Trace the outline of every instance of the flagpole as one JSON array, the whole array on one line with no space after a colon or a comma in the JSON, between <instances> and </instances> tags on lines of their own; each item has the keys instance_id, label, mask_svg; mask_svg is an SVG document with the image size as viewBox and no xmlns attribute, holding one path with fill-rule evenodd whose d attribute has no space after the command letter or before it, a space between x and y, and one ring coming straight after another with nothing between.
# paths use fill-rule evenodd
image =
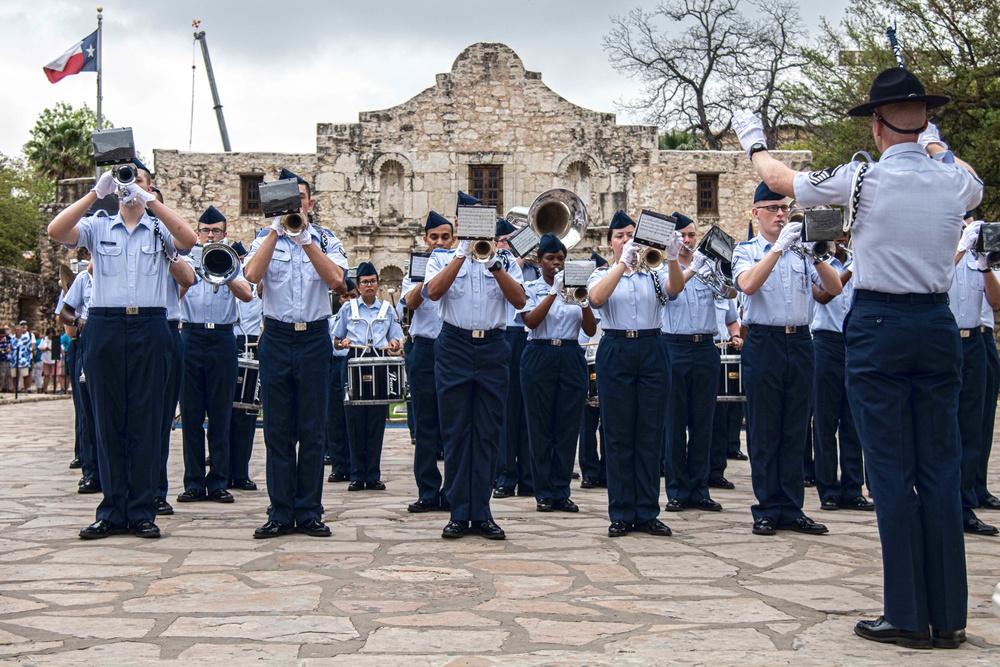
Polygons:
<instances>
[{"instance_id":1,"label":"flagpole","mask_svg":"<svg viewBox=\"0 0 1000 667\"><path fill-rule=\"evenodd\" d=\"M97 87L96 128L98 131L102 130L103 121L102 110L102 57L103 53L102 36L102 24L103 18L102 13L103 9L100 5L97 9L98 28L97 33Z\"/></svg>"}]
</instances>

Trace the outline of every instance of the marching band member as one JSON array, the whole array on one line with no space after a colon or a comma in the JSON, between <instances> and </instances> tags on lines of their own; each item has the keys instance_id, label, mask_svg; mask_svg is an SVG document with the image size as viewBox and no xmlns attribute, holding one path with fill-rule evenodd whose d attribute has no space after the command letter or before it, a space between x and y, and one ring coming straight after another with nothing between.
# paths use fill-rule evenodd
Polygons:
<instances>
[{"instance_id":1,"label":"marching band member","mask_svg":"<svg viewBox=\"0 0 1000 667\"><path fill-rule=\"evenodd\" d=\"M740 112L734 120L740 140L762 178L776 191L793 196L804 206L831 204L848 207L853 242L855 297L845 328L848 391L875 500L884 566L884 615L876 620L861 620L854 632L865 639L916 648L957 648L964 637L968 603L960 486L962 457L958 432L958 399L961 386L961 341L947 295L954 272L955 241L961 234L963 213L980 204L984 187L972 169L947 150L935 127L927 122L927 110L947 103L947 98L925 94L924 86L904 67L881 71L872 84L868 102L848 111L849 115L870 118L873 137L881 156L877 163L843 165L812 173L797 173L769 155L760 122L749 112Z\"/></svg>"},{"instance_id":2,"label":"marching band member","mask_svg":"<svg viewBox=\"0 0 1000 667\"><path fill-rule=\"evenodd\" d=\"M827 528L804 515L803 449L809 418L813 364L812 342L808 330L812 297L811 285L821 285L826 292L836 295L842 292L839 276L827 263L813 263L804 249L802 258L788 250L799 238L802 223L787 223L788 199L761 183L755 191L752 213L761 231L753 240L739 243L734 251L733 270L737 288L746 295L745 322L749 328L742 354L742 371L746 386L748 435L753 490L758 503L751 508L754 519L752 533L759 535L774 535L779 528L812 534L826 534Z\"/></svg>"},{"instance_id":3,"label":"marching band member","mask_svg":"<svg viewBox=\"0 0 1000 667\"><path fill-rule=\"evenodd\" d=\"M509 379L508 364L511 346L505 340L506 302L520 309L526 301L519 267L508 250L499 249L489 265L467 260L472 241L462 240L456 250L435 249L428 263L423 294L438 303L443 325L435 345L435 377L445 460L444 493L451 507L450 518L442 533L444 538L458 538L469 532L491 539L505 539L505 533L494 521L489 507Z\"/></svg>"},{"instance_id":4,"label":"marching band member","mask_svg":"<svg viewBox=\"0 0 1000 667\"><path fill-rule=\"evenodd\" d=\"M244 408L233 407L230 419L228 488L249 491L257 490L257 484L249 477L249 464L252 454L258 416L258 411L249 411ZM252 358L257 359L256 350L263 319L263 303L256 284L250 284L251 300L244 302L237 299L235 304L237 309L237 325L233 330L237 352L241 356L247 349L251 350ZM243 264L247 251L241 242L237 241L231 246Z\"/></svg>"},{"instance_id":5,"label":"marching band member","mask_svg":"<svg viewBox=\"0 0 1000 667\"><path fill-rule=\"evenodd\" d=\"M526 302L520 310L516 321L530 329L526 348L521 359L521 379L528 424L532 473L537 510L541 512L561 511L578 512L579 508L570 498L570 485L578 432L575 426L580 423L588 390L587 364L577 339L581 331L592 337L596 332L596 319L589 304L567 304L563 294L566 248L555 234L546 233L539 240L537 255L543 277L525 284Z\"/></svg>"},{"instance_id":6,"label":"marching band member","mask_svg":"<svg viewBox=\"0 0 1000 667\"><path fill-rule=\"evenodd\" d=\"M740 448L740 434L743 418L744 401L721 401L716 403L713 419L709 477L707 483L708 488L734 489L735 485L723 476L729 463L728 459L738 454L746 459ZM743 340L740 334L740 326L735 299L715 300L716 328L714 339L716 344L728 341L737 352L742 349Z\"/></svg>"},{"instance_id":7,"label":"marching band member","mask_svg":"<svg viewBox=\"0 0 1000 667\"><path fill-rule=\"evenodd\" d=\"M414 283L409 276L404 276L401 301L412 314L408 334L412 341L411 348L407 355L408 364L407 371L409 382L414 423L415 441L413 469L419 498L408 506L408 512L446 511L451 509L443 489L443 479L437 463L437 453L442 449L442 433L438 415L438 405L435 378L435 343L441 331L442 323L437 304L424 298L422 293L424 282ZM453 224L435 211L430 211L425 222L424 242L431 253L438 249L450 250L455 241Z\"/></svg>"},{"instance_id":8,"label":"marching band member","mask_svg":"<svg viewBox=\"0 0 1000 667\"><path fill-rule=\"evenodd\" d=\"M378 299L379 279L375 266L370 262L362 262L357 268L357 282L361 296L351 300L343 307L333 332L335 347L349 350L349 357L365 357L367 352L387 348L391 354L400 351L403 334L395 311L390 302ZM353 405L346 403L346 415L351 461L351 481L348 491L371 490L385 490L385 485L381 480L380 462L388 410L388 405ZM341 384L346 386L349 367L345 363ZM365 350L360 350L351 346L364 346Z\"/></svg>"},{"instance_id":9,"label":"marching band member","mask_svg":"<svg viewBox=\"0 0 1000 667\"><path fill-rule=\"evenodd\" d=\"M351 462L346 410L343 387L343 378L349 353L348 348L340 349L334 343L331 362L331 389L329 398L326 437L326 457L330 458L331 472L326 481L333 483L350 481ZM340 308L330 321L330 330L331 342L334 342L334 332L340 319L345 316L344 304L360 296L355 282L349 276L345 281L345 295L335 295L341 301Z\"/></svg>"},{"instance_id":10,"label":"marching band member","mask_svg":"<svg viewBox=\"0 0 1000 667\"><path fill-rule=\"evenodd\" d=\"M607 464L606 443L603 426L600 419L600 407L588 403L584 406L579 437L578 456L582 479L580 485L581 489L598 488L607 488ZM581 345L599 343L599 339L588 335L581 329L578 340ZM594 261L597 269L607 266L608 262L594 251L589 258ZM600 312L593 309L596 321L600 322Z\"/></svg>"},{"instance_id":11,"label":"marching band member","mask_svg":"<svg viewBox=\"0 0 1000 667\"><path fill-rule=\"evenodd\" d=\"M208 501L231 504L235 500L227 489L230 477L229 443L232 406L238 375L238 353L232 327L239 317L236 301L249 302L252 298L251 286L243 279L241 268L236 260L236 272L223 288L209 284L202 267L195 265L195 259L188 257L188 262L197 275L195 284L185 291L181 299L181 334L184 350L180 400L183 429L184 491L176 497L178 502ZM199 244L226 242L226 217L211 204L199 218L198 236ZM208 418L207 434L210 468L206 477L205 449L206 435L204 424L206 413Z\"/></svg>"},{"instance_id":12,"label":"marching band member","mask_svg":"<svg viewBox=\"0 0 1000 667\"><path fill-rule=\"evenodd\" d=\"M614 267L597 269L588 282L591 306L601 311L603 333L597 356L597 378L601 403L601 418L607 440L609 513L611 522L608 533L610 537L621 537L634 530L660 536L670 536L671 530L659 520L658 487L664 425L664 412L669 390L669 374L666 349L661 340L662 302L683 289L684 279L677 258L682 244L678 233L666 251L667 267L657 272L633 272L631 268L639 250L632 239L636 223L621 210L611 220L607 238L615 257Z\"/></svg>"},{"instance_id":13,"label":"marching band member","mask_svg":"<svg viewBox=\"0 0 1000 667\"><path fill-rule=\"evenodd\" d=\"M997 408L998 392L1000 392L1000 359L994 334L994 312L988 301L984 298L980 330L986 351L986 390L982 424L982 445L979 468L976 473L975 487L980 509L989 510L1000 510L1000 500L987 489L987 475L993 440L993 434Z\"/></svg>"},{"instance_id":14,"label":"marching band member","mask_svg":"<svg viewBox=\"0 0 1000 667\"><path fill-rule=\"evenodd\" d=\"M156 444L163 411L163 392L171 346L165 315L168 258L191 249L197 238L186 221L150 194L149 171L136 159L136 182L125 187L119 212L114 216L82 217L93 203L117 190L112 172L102 173L93 190L58 214L48 226L49 237L72 248L82 245L91 251L95 277L87 327L87 342L84 363L97 426L98 468L104 497L97 509L95 522L79 531L82 539L97 539L128 532L147 539L161 536L155 521L154 493L157 482ZM146 205L155 217L147 215Z\"/></svg>"},{"instance_id":15,"label":"marching band member","mask_svg":"<svg viewBox=\"0 0 1000 667\"><path fill-rule=\"evenodd\" d=\"M711 270L708 258L694 250L697 244L697 233L693 219L675 211L676 229L683 242L678 256L683 273L684 289L668 300L663 310L662 328L669 359L669 394L665 424L666 489L668 500L664 510L677 513L689 508L721 512L722 506L711 498L707 483L710 471L710 454L720 368L720 356L714 344L716 324L715 295L709 286L696 278L698 271Z\"/></svg>"},{"instance_id":16,"label":"marching band member","mask_svg":"<svg viewBox=\"0 0 1000 667\"><path fill-rule=\"evenodd\" d=\"M265 443L267 488L271 502L268 521L254 532L254 538L272 538L297 530L310 536L329 537L332 531L322 521L323 463L332 348L328 321L332 314L328 289L342 290L347 263L346 253L337 237L308 223L301 234L291 237L285 234L279 218L275 218L269 229L254 240L245 264L244 275L249 282L260 284L263 291L264 324L258 347ZM314 206L309 183L284 168L280 178L295 178L299 186L302 216L308 216Z\"/></svg>"}]
</instances>

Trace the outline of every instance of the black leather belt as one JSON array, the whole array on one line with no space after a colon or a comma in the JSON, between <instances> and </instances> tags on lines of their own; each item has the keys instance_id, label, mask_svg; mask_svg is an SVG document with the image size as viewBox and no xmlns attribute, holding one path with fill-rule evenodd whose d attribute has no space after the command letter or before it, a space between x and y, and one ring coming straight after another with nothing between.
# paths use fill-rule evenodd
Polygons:
<instances>
[{"instance_id":1,"label":"black leather belt","mask_svg":"<svg viewBox=\"0 0 1000 667\"><path fill-rule=\"evenodd\" d=\"M160 307L92 307L87 310L90 315L120 316L153 315L166 315L166 308Z\"/></svg>"},{"instance_id":2,"label":"black leather belt","mask_svg":"<svg viewBox=\"0 0 1000 667\"><path fill-rule=\"evenodd\" d=\"M949 295L945 293L921 294L916 293L898 294L892 294L862 289L856 289L854 298L857 300L876 301L888 303L903 303L913 305L940 304L948 305L950 302Z\"/></svg>"},{"instance_id":3,"label":"black leather belt","mask_svg":"<svg viewBox=\"0 0 1000 667\"><path fill-rule=\"evenodd\" d=\"M630 339L652 337L658 337L662 335L662 330L658 329L630 330L621 330L605 329L603 332L604 335L615 338L628 338Z\"/></svg>"},{"instance_id":4,"label":"black leather belt","mask_svg":"<svg viewBox=\"0 0 1000 667\"><path fill-rule=\"evenodd\" d=\"M233 323L226 324L204 323L185 322L181 324L181 329L199 330L203 329L208 330L220 330L232 332L233 328Z\"/></svg>"},{"instance_id":5,"label":"black leather belt","mask_svg":"<svg viewBox=\"0 0 1000 667\"><path fill-rule=\"evenodd\" d=\"M666 333L662 336L669 342L705 343L714 343L714 333L704 334L676 334Z\"/></svg>"},{"instance_id":6,"label":"black leather belt","mask_svg":"<svg viewBox=\"0 0 1000 667\"><path fill-rule=\"evenodd\" d=\"M809 335L809 325L799 325L777 326L754 324L748 325L749 330L757 330L772 333L776 333L790 335Z\"/></svg>"},{"instance_id":7,"label":"black leather belt","mask_svg":"<svg viewBox=\"0 0 1000 667\"><path fill-rule=\"evenodd\" d=\"M512 333L526 333L527 331L526 327L522 326L508 326L505 331Z\"/></svg>"},{"instance_id":8,"label":"black leather belt","mask_svg":"<svg viewBox=\"0 0 1000 667\"><path fill-rule=\"evenodd\" d=\"M825 330L813 330L813 337L826 337L835 338L839 340L843 340L844 336L842 332L837 331Z\"/></svg>"},{"instance_id":9,"label":"black leather belt","mask_svg":"<svg viewBox=\"0 0 1000 667\"><path fill-rule=\"evenodd\" d=\"M285 322L269 318L264 318L264 327L282 330L298 332L309 331L322 328L329 328L328 319L322 319L309 322Z\"/></svg>"},{"instance_id":10,"label":"black leather belt","mask_svg":"<svg viewBox=\"0 0 1000 667\"><path fill-rule=\"evenodd\" d=\"M442 326L443 330L465 337L473 339L494 339L503 337L506 331L504 328L500 328L484 330L470 330L461 328L450 324L445 321Z\"/></svg>"},{"instance_id":11,"label":"black leather belt","mask_svg":"<svg viewBox=\"0 0 1000 667\"><path fill-rule=\"evenodd\" d=\"M425 344L433 344L436 340L435 338L424 336L411 336L414 343L419 341Z\"/></svg>"},{"instance_id":12,"label":"black leather belt","mask_svg":"<svg viewBox=\"0 0 1000 667\"><path fill-rule=\"evenodd\" d=\"M988 334L987 333L992 335L993 330L992 327L986 326L987 325L983 325L979 327L980 332L984 334Z\"/></svg>"},{"instance_id":13,"label":"black leather belt","mask_svg":"<svg viewBox=\"0 0 1000 667\"><path fill-rule=\"evenodd\" d=\"M574 346L579 346L579 341L575 339L533 339L526 342L528 345L545 346L553 346L558 347L565 346L569 347Z\"/></svg>"}]
</instances>

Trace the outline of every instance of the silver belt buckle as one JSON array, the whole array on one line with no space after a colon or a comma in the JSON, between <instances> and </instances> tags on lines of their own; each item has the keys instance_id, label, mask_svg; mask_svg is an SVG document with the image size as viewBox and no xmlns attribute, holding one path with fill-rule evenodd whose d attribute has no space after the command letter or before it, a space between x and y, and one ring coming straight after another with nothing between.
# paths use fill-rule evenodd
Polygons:
<instances>
[{"instance_id":1,"label":"silver belt buckle","mask_svg":"<svg viewBox=\"0 0 1000 667\"><path fill-rule=\"evenodd\" d=\"M969 338L970 336L970 331L967 329L961 329L960 332L960 338Z\"/></svg>"},{"instance_id":2,"label":"silver belt buckle","mask_svg":"<svg viewBox=\"0 0 1000 667\"><path fill-rule=\"evenodd\" d=\"M693 342L697 343L702 342L702 335L698 334L696 334L692 336L692 342Z\"/></svg>"},{"instance_id":3,"label":"silver belt buckle","mask_svg":"<svg viewBox=\"0 0 1000 667\"><path fill-rule=\"evenodd\" d=\"M785 333L788 334L793 334L797 333L798 326L787 326L786 324L785 329Z\"/></svg>"},{"instance_id":4,"label":"silver belt buckle","mask_svg":"<svg viewBox=\"0 0 1000 667\"><path fill-rule=\"evenodd\" d=\"M215 328L215 324L213 323L206 323L205 326L206 329L210 329L214 330Z\"/></svg>"},{"instance_id":5,"label":"silver belt buckle","mask_svg":"<svg viewBox=\"0 0 1000 667\"><path fill-rule=\"evenodd\" d=\"M562 345L562 340L560 339L552 339L549 343L553 346L557 346L557 347Z\"/></svg>"},{"instance_id":6,"label":"silver belt buckle","mask_svg":"<svg viewBox=\"0 0 1000 667\"><path fill-rule=\"evenodd\" d=\"M626 330L626 338L633 339L638 338L638 330Z\"/></svg>"},{"instance_id":7,"label":"silver belt buckle","mask_svg":"<svg viewBox=\"0 0 1000 667\"><path fill-rule=\"evenodd\" d=\"M473 339L484 339L486 332L483 330L472 330L471 333Z\"/></svg>"},{"instance_id":8,"label":"silver belt buckle","mask_svg":"<svg viewBox=\"0 0 1000 667\"><path fill-rule=\"evenodd\" d=\"M294 331L299 332L308 330L307 329L307 323L301 322L298 322L294 323Z\"/></svg>"},{"instance_id":9,"label":"silver belt buckle","mask_svg":"<svg viewBox=\"0 0 1000 667\"><path fill-rule=\"evenodd\" d=\"M138 315L139 313L139 308L135 306L130 306L132 307L126 307L125 310L126 315Z\"/></svg>"}]
</instances>

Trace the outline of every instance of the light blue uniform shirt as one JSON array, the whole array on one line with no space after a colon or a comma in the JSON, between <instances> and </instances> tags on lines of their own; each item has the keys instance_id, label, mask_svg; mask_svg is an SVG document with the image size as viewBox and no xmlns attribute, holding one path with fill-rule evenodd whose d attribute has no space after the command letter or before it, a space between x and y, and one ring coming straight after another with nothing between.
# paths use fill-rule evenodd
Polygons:
<instances>
[{"instance_id":1,"label":"light blue uniform shirt","mask_svg":"<svg viewBox=\"0 0 1000 667\"><path fill-rule=\"evenodd\" d=\"M177 253L173 238L163 223L158 225L163 242L153 234L154 220L145 212L130 235L119 215L84 217L78 223L79 239L76 245L66 245L71 249L81 246L87 247L91 253L95 279L91 307L146 307L165 308L167 300L167 283L170 278L167 257Z\"/></svg>"},{"instance_id":2,"label":"light blue uniform shirt","mask_svg":"<svg viewBox=\"0 0 1000 667\"><path fill-rule=\"evenodd\" d=\"M87 271L82 271L76 275L71 286L63 298L63 303L74 309L75 316L84 320L88 319L89 309L91 304L93 280Z\"/></svg>"},{"instance_id":3,"label":"light blue uniform shirt","mask_svg":"<svg viewBox=\"0 0 1000 667\"><path fill-rule=\"evenodd\" d=\"M494 276L484 265L466 258L449 290L438 301L439 313L443 321L460 328L470 330L487 330L505 327L507 320L507 302ZM431 255L426 268L424 294L426 300L426 284L445 268L455 255L455 250L436 249ZM506 255L508 267L506 271L517 283L523 285L522 273L513 256L507 250L499 250L500 254Z\"/></svg>"},{"instance_id":4,"label":"light blue uniform shirt","mask_svg":"<svg viewBox=\"0 0 1000 667\"><path fill-rule=\"evenodd\" d=\"M541 274L539 266L533 262L525 261L521 269L522 281L525 287L531 282L541 278ZM523 322L518 322L517 316L520 311L516 310L508 301L507 306L507 327L524 327Z\"/></svg>"},{"instance_id":5,"label":"light blue uniform shirt","mask_svg":"<svg viewBox=\"0 0 1000 667\"><path fill-rule=\"evenodd\" d=\"M180 286L172 276L168 278L167 289L167 294L166 317L168 321L180 321L182 317L182 311L180 303Z\"/></svg>"},{"instance_id":6,"label":"light blue uniform shirt","mask_svg":"<svg viewBox=\"0 0 1000 667\"><path fill-rule=\"evenodd\" d=\"M696 277L692 277L685 285L682 291L674 296L670 296L664 309L661 328L664 333L687 335L700 334L712 334L716 331L715 296L711 289Z\"/></svg>"},{"instance_id":7,"label":"light blue uniform shirt","mask_svg":"<svg viewBox=\"0 0 1000 667\"><path fill-rule=\"evenodd\" d=\"M546 316L535 330L529 329L528 340L538 340L557 339L568 340L577 339L582 331L583 311L581 307L566 303L562 295L558 293ZM524 285L526 296L525 306L519 310L515 322L515 326L525 326L522 315L538 306L549 294L550 286L541 277Z\"/></svg>"},{"instance_id":8,"label":"light blue uniform shirt","mask_svg":"<svg viewBox=\"0 0 1000 667\"><path fill-rule=\"evenodd\" d=\"M261 331L263 315L263 303L258 294L257 284L251 284L252 299L248 302L243 302L235 299L238 313L239 321L242 325L242 329L239 325L234 326L234 335L239 336L244 335L244 331L247 336L259 336Z\"/></svg>"},{"instance_id":9,"label":"light blue uniform shirt","mask_svg":"<svg viewBox=\"0 0 1000 667\"><path fill-rule=\"evenodd\" d=\"M438 303L432 301L425 296L417 309L407 307L411 312L411 318L408 332L411 337L415 336L436 339L442 327L442 320L439 313ZM417 284L406 275L403 280L401 289L403 296L400 302L400 307Z\"/></svg>"},{"instance_id":10,"label":"light blue uniform shirt","mask_svg":"<svg viewBox=\"0 0 1000 667\"><path fill-rule=\"evenodd\" d=\"M727 341L731 338L728 332L728 325L738 320L738 313L735 299L726 299L715 302L716 328L714 339L717 342Z\"/></svg>"},{"instance_id":11,"label":"light blue uniform shirt","mask_svg":"<svg viewBox=\"0 0 1000 667\"><path fill-rule=\"evenodd\" d=\"M302 247L286 236L281 236L277 240L271 260L264 274L262 282L264 286L263 316L284 322L293 323L310 322L328 318L332 315L328 287L318 274ZM311 241L321 248L321 233L327 236L326 255L346 272L348 267L347 256L339 239L329 231L310 226ZM267 236L266 232L259 235L253 242L245 261L253 257Z\"/></svg>"},{"instance_id":12,"label":"light blue uniform shirt","mask_svg":"<svg viewBox=\"0 0 1000 667\"><path fill-rule=\"evenodd\" d=\"M819 276L811 261L800 258L790 250L782 254L765 282L754 295L745 295L744 323L748 325L787 326L806 326L812 318L812 306L814 302L810 284L821 285ZM772 246L761 234L752 240L739 243L733 252L733 274L738 286L738 277L745 271L751 268L771 250Z\"/></svg>"},{"instance_id":13,"label":"light blue uniform shirt","mask_svg":"<svg viewBox=\"0 0 1000 667\"><path fill-rule=\"evenodd\" d=\"M949 291L950 309L955 317L958 328L963 329L970 329L980 326L985 299L983 274L977 270L977 261L968 251L961 259L955 269L952 285Z\"/></svg>"},{"instance_id":14,"label":"light blue uniform shirt","mask_svg":"<svg viewBox=\"0 0 1000 667\"><path fill-rule=\"evenodd\" d=\"M626 273L621 278L612 294L599 310L602 318L602 326L604 330L638 330L659 329L662 325L662 307L657 299L652 277L647 273ZM602 267L592 272L587 285L589 290L608 274L608 267ZM667 267L663 268L659 274L661 288L667 284Z\"/></svg>"},{"instance_id":15,"label":"light blue uniform shirt","mask_svg":"<svg viewBox=\"0 0 1000 667\"><path fill-rule=\"evenodd\" d=\"M329 329L331 341L331 345L334 341L335 336L334 333L340 320L346 309L346 303L338 312L338 313L332 316L329 321ZM335 357L347 357L350 349L338 349L334 346L332 354Z\"/></svg>"},{"instance_id":16,"label":"light blue uniform shirt","mask_svg":"<svg viewBox=\"0 0 1000 667\"><path fill-rule=\"evenodd\" d=\"M390 340L401 340L403 335L396 312L391 306L385 310L385 319L379 320L378 316L383 302L376 298L371 306L367 306L361 298L356 299L358 310L358 319L353 318L351 302L345 303L335 318L335 322L332 329L332 335L337 338L349 338L354 345L367 345L374 348L387 347Z\"/></svg>"},{"instance_id":17,"label":"light blue uniform shirt","mask_svg":"<svg viewBox=\"0 0 1000 667\"><path fill-rule=\"evenodd\" d=\"M223 285L216 291L214 286L210 284L201 277L196 270L195 275L195 284L189 287L181 301L181 321L187 323L232 324L236 322L239 314L236 304L239 302L227 286ZM184 258L192 268L196 269L198 265L193 257ZM245 280L241 266L233 280ZM193 250L192 255L199 255L198 250Z\"/></svg>"},{"instance_id":18,"label":"light blue uniform shirt","mask_svg":"<svg viewBox=\"0 0 1000 667\"><path fill-rule=\"evenodd\" d=\"M853 277L843 287L842 293L834 298L827 304L816 303L814 307L814 315L810 327L814 331L829 331L842 333L844 321L852 303L853 297L853 285L854 281ZM828 262L837 271L838 275L843 272L846 267L835 257Z\"/></svg>"},{"instance_id":19,"label":"light blue uniform shirt","mask_svg":"<svg viewBox=\"0 0 1000 667\"><path fill-rule=\"evenodd\" d=\"M983 303L981 321L981 326L985 326L992 330L994 326L994 312L988 301L984 298Z\"/></svg>"},{"instance_id":20,"label":"light blue uniform shirt","mask_svg":"<svg viewBox=\"0 0 1000 667\"><path fill-rule=\"evenodd\" d=\"M932 160L918 143L906 143L889 147L869 170L863 182L860 204L852 229L855 288L896 294L913 293L945 293L950 288L954 271L954 256L957 240L961 236L965 211L974 209L982 199L983 184L959 165ZM852 195L851 182L857 168L856 162L817 172L798 174L794 180L795 200L807 207L826 204L846 206Z\"/></svg>"}]
</instances>

